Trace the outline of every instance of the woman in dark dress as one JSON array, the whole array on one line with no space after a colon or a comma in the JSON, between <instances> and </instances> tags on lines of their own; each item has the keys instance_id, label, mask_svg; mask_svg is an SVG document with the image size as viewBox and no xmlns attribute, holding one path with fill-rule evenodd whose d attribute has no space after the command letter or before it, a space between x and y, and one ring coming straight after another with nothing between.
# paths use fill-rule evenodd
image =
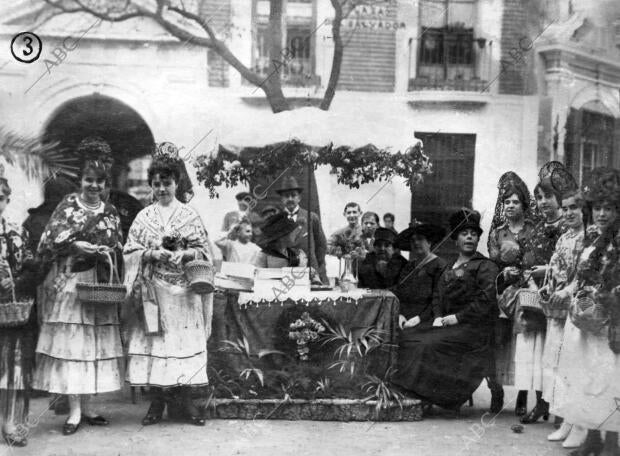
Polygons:
<instances>
[{"instance_id":1,"label":"woman in dark dress","mask_svg":"<svg viewBox=\"0 0 620 456\"><path fill-rule=\"evenodd\" d=\"M513 320L518 290L524 285L523 270L524 243L533 236L535 222L530 219L530 193L526 185L516 173L509 171L501 176L498 185L498 197L487 245L490 259L497 264L501 272L497 279L499 315L495 329L493 366L490 370L488 382L492 395L490 413L499 413L504 405L504 396L503 385L514 385L514 365L516 336L513 332ZM518 392L515 404L515 415L520 416L526 415L527 397L527 389Z\"/></svg>"},{"instance_id":2,"label":"woman in dark dress","mask_svg":"<svg viewBox=\"0 0 620 456\"><path fill-rule=\"evenodd\" d=\"M481 233L479 213L466 209L462 209L450 218L451 236L456 242L459 253L458 259L443 272L439 280L438 297L434 302L433 313L434 320L420 324L418 328L400 342L399 355L399 370L393 379L394 383L424 400L446 408L458 409L476 390L487 373L491 355L491 340L497 315L495 280L498 272L497 265L476 251Z\"/></svg>"},{"instance_id":3,"label":"woman in dark dress","mask_svg":"<svg viewBox=\"0 0 620 456\"><path fill-rule=\"evenodd\" d=\"M410 259L400 273L397 284L391 289L400 301L399 327L404 330L401 334L401 340L406 339L411 332L411 329L423 322L432 321L433 299L438 299L437 288L440 277L446 266L446 262L431 251L431 247L443 238L446 231L441 227L429 224L412 224L396 237L395 246L402 251L410 251Z\"/></svg>"}]
</instances>

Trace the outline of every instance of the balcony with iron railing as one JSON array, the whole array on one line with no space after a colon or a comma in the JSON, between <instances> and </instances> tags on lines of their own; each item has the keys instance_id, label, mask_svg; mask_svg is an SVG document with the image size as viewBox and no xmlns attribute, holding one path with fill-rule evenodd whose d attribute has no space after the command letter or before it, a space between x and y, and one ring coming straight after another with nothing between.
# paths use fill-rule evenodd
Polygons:
<instances>
[{"instance_id":1,"label":"balcony with iron railing","mask_svg":"<svg viewBox=\"0 0 620 456\"><path fill-rule=\"evenodd\" d=\"M487 92L489 88L489 81L493 79L490 75L492 66L490 47L483 38L474 39L472 29L426 28L420 38L417 56L417 63L414 69L410 68L408 91L418 91L429 90L446 91ZM411 41L409 53L413 52L411 46L415 46L415 42Z\"/></svg>"}]
</instances>

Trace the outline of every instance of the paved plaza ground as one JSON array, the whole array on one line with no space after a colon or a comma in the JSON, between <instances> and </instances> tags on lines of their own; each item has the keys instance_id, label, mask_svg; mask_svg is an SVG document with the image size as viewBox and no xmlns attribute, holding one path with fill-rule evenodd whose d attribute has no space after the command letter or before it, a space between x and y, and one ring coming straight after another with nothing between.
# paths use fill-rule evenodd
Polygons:
<instances>
[{"instance_id":1,"label":"paved plaza ground","mask_svg":"<svg viewBox=\"0 0 620 456\"><path fill-rule=\"evenodd\" d=\"M397 423L339 423L335 422L214 420L201 427L164 421L158 425L142 428L140 422L148 407L148 402L142 399L135 405L128 400L99 396L100 412L111 420L111 426L104 428L83 425L75 436L64 437L60 431L65 418L46 410L49 400L45 398L34 399L30 421L32 426L29 444L26 448L9 449L6 445L0 446L0 455L23 456L116 456L120 455L171 456L226 456L249 455L253 456L292 455L296 456L315 455L410 455L498 455L557 456L569 453L558 444L547 442L546 436L553 428L551 422L525 426L522 434L512 433L511 426L517 423L511 403L494 421L491 415L486 414L490 395L486 386L482 386L474 396L474 408L464 407L459 418L435 408L432 415L419 422ZM506 394L507 400L514 399L515 391L507 388Z\"/></svg>"}]
</instances>

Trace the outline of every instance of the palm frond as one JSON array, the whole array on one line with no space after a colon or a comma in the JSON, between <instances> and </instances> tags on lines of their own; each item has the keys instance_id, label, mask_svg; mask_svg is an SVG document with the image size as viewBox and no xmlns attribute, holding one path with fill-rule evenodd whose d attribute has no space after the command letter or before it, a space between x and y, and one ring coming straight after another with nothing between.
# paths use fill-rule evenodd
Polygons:
<instances>
[{"instance_id":1,"label":"palm frond","mask_svg":"<svg viewBox=\"0 0 620 456\"><path fill-rule=\"evenodd\" d=\"M79 161L78 157L59 147L59 143L43 143L37 138L24 136L0 126L0 157L4 158L9 165L21 168L29 179L44 180L62 175L72 178L77 177L79 169Z\"/></svg>"}]
</instances>

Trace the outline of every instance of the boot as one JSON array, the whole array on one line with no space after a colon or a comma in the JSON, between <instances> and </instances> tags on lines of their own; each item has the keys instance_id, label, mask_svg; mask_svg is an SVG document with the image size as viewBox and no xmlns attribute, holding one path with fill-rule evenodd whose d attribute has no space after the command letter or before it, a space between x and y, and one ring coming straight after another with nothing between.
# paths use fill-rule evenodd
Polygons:
<instances>
[{"instance_id":1,"label":"boot","mask_svg":"<svg viewBox=\"0 0 620 456\"><path fill-rule=\"evenodd\" d=\"M541 416L547 422L549 418L549 403L543 400L541 391L536 391L537 402L535 407L531 410L529 414L521 418L520 422L524 424L529 424L537 422Z\"/></svg>"},{"instance_id":2,"label":"boot","mask_svg":"<svg viewBox=\"0 0 620 456\"><path fill-rule=\"evenodd\" d=\"M494 414L500 413L503 408L504 404L504 391L502 385L494 381L488 381L489 388L491 392L491 397L490 412Z\"/></svg>"},{"instance_id":3,"label":"boot","mask_svg":"<svg viewBox=\"0 0 620 456\"><path fill-rule=\"evenodd\" d=\"M515 416L522 416L526 415L527 411L527 398L528 394L527 390L519 390L518 393L515 405Z\"/></svg>"},{"instance_id":4,"label":"boot","mask_svg":"<svg viewBox=\"0 0 620 456\"><path fill-rule=\"evenodd\" d=\"M148 411L144 418L142 420L142 425L144 426L153 425L159 423L161 420L166 407L166 403L163 390L160 388L153 387L151 390L152 401Z\"/></svg>"},{"instance_id":5,"label":"boot","mask_svg":"<svg viewBox=\"0 0 620 456\"><path fill-rule=\"evenodd\" d=\"M620 456L620 449L618 446L618 432L613 432L607 431L605 434L604 448L600 456Z\"/></svg>"},{"instance_id":6,"label":"boot","mask_svg":"<svg viewBox=\"0 0 620 456\"><path fill-rule=\"evenodd\" d=\"M181 387L173 387L168 391L166 395L167 413L168 418L172 420L179 421L184 421L186 418L182 404L182 394Z\"/></svg>"},{"instance_id":7,"label":"boot","mask_svg":"<svg viewBox=\"0 0 620 456\"><path fill-rule=\"evenodd\" d=\"M187 418L190 423L199 426L204 426L206 422L205 418L201 414L196 405L194 404L192 396L192 388L188 386L183 386L181 392L182 407Z\"/></svg>"},{"instance_id":8,"label":"boot","mask_svg":"<svg viewBox=\"0 0 620 456\"><path fill-rule=\"evenodd\" d=\"M603 444L599 430L588 430L586 438L582 445L577 448L577 449L570 452L568 456L599 456L603 449Z\"/></svg>"},{"instance_id":9,"label":"boot","mask_svg":"<svg viewBox=\"0 0 620 456\"><path fill-rule=\"evenodd\" d=\"M563 422L559 428L559 429L548 435L547 439L550 441L561 441L565 440L568 436L573 426L568 423L564 422Z\"/></svg>"}]
</instances>

